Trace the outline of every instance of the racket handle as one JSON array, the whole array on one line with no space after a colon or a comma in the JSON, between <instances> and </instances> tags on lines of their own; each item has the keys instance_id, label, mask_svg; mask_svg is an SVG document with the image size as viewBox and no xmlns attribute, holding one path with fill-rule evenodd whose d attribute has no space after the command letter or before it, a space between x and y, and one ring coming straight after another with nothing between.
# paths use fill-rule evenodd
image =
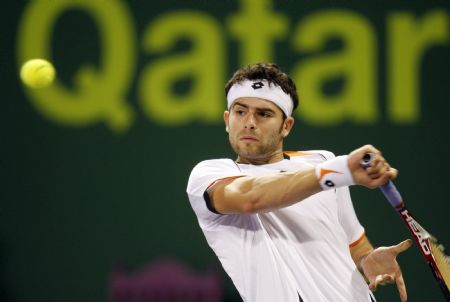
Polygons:
<instances>
[{"instance_id":1,"label":"racket handle","mask_svg":"<svg viewBox=\"0 0 450 302\"><path fill-rule=\"evenodd\" d=\"M397 208L403 205L403 200L399 192L392 181L388 180L389 181L379 187L382 192L391 205L392 207ZM366 153L361 161L361 165L363 168L367 168L371 166L373 155L372 153Z\"/></svg>"}]
</instances>

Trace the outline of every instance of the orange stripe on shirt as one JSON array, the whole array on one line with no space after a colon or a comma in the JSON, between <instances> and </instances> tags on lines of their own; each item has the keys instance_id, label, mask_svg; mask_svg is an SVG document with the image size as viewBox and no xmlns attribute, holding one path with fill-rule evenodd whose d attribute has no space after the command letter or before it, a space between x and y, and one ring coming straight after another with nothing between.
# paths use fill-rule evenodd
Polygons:
<instances>
[{"instance_id":1,"label":"orange stripe on shirt","mask_svg":"<svg viewBox=\"0 0 450 302\"><path fill-rule=\"evenodd\" d=\"M349 245L349 247L353 247L359 244L364 238L366 234L365 231L364 231L360 237L355 241Z\"/></svg>"},{"instance_id":2,"label":"orange stripe on shirt","mask_svg":"<svg viewBox=\"0 0 450 302\"><path fill-rule=\"evenodd\" d=\"M299 151L285 151L284 154L288 155L289 157L302 156L309 155L312 153L308 153Z\"/></svg>"}]
</instances>

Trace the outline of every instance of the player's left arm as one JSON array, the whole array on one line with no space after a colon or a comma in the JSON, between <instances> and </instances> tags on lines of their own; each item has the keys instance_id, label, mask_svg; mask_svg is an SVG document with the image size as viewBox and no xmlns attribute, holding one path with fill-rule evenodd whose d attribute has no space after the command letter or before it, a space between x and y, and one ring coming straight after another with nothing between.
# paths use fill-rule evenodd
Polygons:
<instances>
[{"instance_id":1,"label":"player's left arm","mask_svg":"<svg viewBox=\"0 0 450 302\"><path fill-rule=\"evenodd\" d=\"M357 267L366 279L369 284L369 288L373 291L375 291L378 285L384 285L394 283L396 283L400 295L401 301L406 301L407 297L406 288L400 267L395 258L402 252L408 249L412 245L412 241L408 239L396 245L387 247L379 247L375 249L373 247L366 235L365 235L354 245L350 246L351 255Z\"/></svg>"}]
</instances>

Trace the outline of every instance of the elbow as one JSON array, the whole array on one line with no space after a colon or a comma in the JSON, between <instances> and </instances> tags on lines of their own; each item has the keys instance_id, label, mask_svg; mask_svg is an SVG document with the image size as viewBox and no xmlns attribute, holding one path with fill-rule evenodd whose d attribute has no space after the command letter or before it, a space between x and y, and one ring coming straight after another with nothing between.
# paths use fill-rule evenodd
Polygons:
<instances>
[{"instance_id":1,"label":"elbow","mask_svg":"<svg viewBox=\"0 0 450 302\"><path fill-rule=\"evenodd\" d=\"M254 189L254 186L247 183L241 184L238 181L239 186L229 186L226 190L224 195L227 197L229 205L232 205L232 212L239 214L254 214L259 213L264 211L265 197L259 191Z\"/></svg>"},{"instance_id":2,"label":"elbow","mask_svg":"<svg viewBox=\"0 0 450 302\"><path fill-rule=\"evenodd\" d=\"M253 214L257 213L256 207L255 207L254 203L250 202L246 202L241 206L240 210L241 214Z\"/></svg>"},{"instance_id":3,"label":"elbow","mask_svg":"<svg viewBox=\"0 0 450 302\"><path fill-rule=\"evenodd\" d=\"M259 213L263 211L263 209L261 206L262 203L259 198L257 198L253 196L247 196L247 198L243 199L246 201L242 202L240 209L241 214L254 214Z\"/></svg>"}]
</instances>

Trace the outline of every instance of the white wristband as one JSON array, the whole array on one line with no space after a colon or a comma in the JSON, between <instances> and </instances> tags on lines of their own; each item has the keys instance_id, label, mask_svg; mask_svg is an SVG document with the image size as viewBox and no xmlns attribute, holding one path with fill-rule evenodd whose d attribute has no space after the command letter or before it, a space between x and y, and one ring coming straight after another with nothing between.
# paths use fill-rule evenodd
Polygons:
<instances>
[{"instance_id":1,"label":"white wristband","mask_svg":"<svg viewBox=\"0 0 450 302\"><path fill-rule=\"evenodd\" d=\"M353 178L348 166L348 156L347 155L343 156L339 156L337 157L322 163L316 166L316 175L321 186L323 190L328 190L336 188L336 187L349 186L354 184Z\"/></svg>"}]
</instances>

